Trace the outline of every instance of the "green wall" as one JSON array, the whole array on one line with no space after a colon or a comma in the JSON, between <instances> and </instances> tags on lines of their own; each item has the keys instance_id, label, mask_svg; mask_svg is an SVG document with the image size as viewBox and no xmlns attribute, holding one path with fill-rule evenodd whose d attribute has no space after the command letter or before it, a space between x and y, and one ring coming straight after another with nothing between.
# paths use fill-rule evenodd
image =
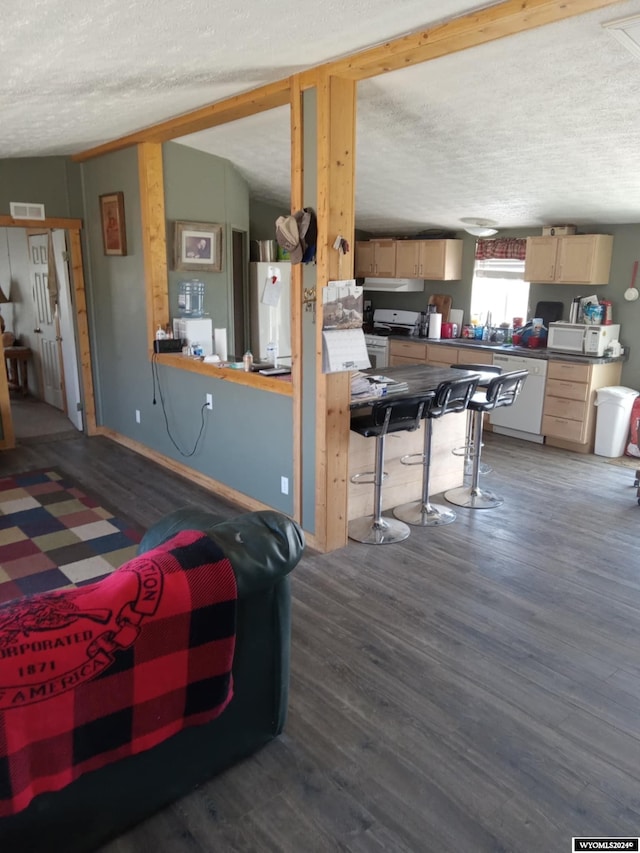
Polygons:
<instances>
[{"instance_id":1,"label":"green wall","mask_svg":"<svg viewBox=\"0 0 640 853\"><path fill-rule=\"evenodd\" d=\"M9 202L31 202L45 205L45 213L47 217L76 218L82 217L82 210L80 180L80 166L65 157L37 157L0 160L0 212L9 216L10 211Z\"/></svg>"},{"instance_id":2,"label":"green wall","mask_svg":"<svg viewBox=\"0 0 640 853\"><path fill-rule=\"evenodd\" d=\"M290 214L289 208L284 208L280 206L252 199L250 202L250 240L264 240L275 239L275 222L278 216Z\"/></svg>"},{"instance_id":3,"label":"green wall","mask_svg":"<svg viewBox=\"0 0 640 853\"><path fill-rule=\"evenodd\" d=\"M87 285L99 425L104 425L280 511L292 514L292 495L280 494L280 476L292 477L292 399L204 376L158 366L155 393L147 355L145 294L136 149L129 149L82 164L83 186L87 225ZM173 220L221 223L224 227L223 273L198 275L206 282L205 311L211 314L215 326L227 326L231 278L230 252L232 228L249 231L248 191L245 183L229 162L172 143L164 147L165 190L169 259L171 267ZM127 257L103 256L97 198L101 193L124 190L128 249ZM202 423L202 407L207 393L213 393L213 412L205 412L203 435L195 455L182 455L171 439L187 454L193 449ZM175 312L177 283L183 274L170 271L170 309ZM135 410L140 410L141 422L136 424Z\"/></svg>"}]
</instances>

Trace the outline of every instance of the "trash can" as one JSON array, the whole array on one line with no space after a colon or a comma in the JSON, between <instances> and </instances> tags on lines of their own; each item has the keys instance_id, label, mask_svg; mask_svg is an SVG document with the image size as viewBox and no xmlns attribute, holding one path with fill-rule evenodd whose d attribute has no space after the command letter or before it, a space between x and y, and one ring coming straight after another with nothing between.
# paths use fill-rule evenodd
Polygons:
<instances>
[{"instance_id":1,"label":"trash can","mask_svg":"<svg viewBox=\"0 0 640 853\"><path fill-rule=\"evenodd\" d=\"M609 457L618 457L623 455L628 436L630 416L634 401L638 396L638 392L632 389L620 386L611 386L598 389L596 403L597 415L594 454Z\"/></svg>"}]
</instances>

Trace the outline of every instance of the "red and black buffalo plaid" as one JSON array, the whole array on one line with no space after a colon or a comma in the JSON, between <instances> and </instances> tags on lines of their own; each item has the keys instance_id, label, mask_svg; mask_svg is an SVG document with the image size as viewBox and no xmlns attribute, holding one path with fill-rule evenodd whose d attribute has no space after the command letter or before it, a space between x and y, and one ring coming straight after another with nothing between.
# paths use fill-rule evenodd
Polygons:
<instances>
[{"instance_id":1,"label":"red and black buffalo plaid","mask_svg":"<svg viewBox=\"0 0 640 853\"><path fill-rule=\"evenodd\" d=\"M125 564L106 578L83 587L38 594L15 600L0 607L0 816L7 816L25 808L38 793L59 790L83 774L124 757L143 752L190 725L205 723L221 713L232 697L232 664L235 644L236 584L231 564L209 538L198 531L183 531L161 546Z\"/></svg>"}]
</instances>

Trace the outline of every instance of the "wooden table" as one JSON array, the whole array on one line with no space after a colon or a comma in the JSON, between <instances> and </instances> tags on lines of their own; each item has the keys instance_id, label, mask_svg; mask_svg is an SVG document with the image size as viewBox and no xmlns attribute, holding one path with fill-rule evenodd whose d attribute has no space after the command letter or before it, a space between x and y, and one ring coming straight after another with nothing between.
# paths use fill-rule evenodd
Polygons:
<instances>
[{"instance_id":1,"label":"wooden table","mask_svg":"<svg viewBox=\"0 0 640 853\"><path fill-rule=\"evenodd\" d=\"M29 394L28 379L28 362L31 356L31 349L28 347L18 346L4 347L4 351L8 381L10 389L18 390L25 396Z\"/></svg>"}]
</instances>

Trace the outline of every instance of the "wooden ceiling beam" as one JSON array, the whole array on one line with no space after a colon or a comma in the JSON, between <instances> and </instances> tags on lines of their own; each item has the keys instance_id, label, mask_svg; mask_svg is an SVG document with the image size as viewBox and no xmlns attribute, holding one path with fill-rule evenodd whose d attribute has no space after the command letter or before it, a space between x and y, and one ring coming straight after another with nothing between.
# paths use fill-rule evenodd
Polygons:
<instances>
[{"instance_id":1,"label":"wooden ceiling beam","mask_svg":"<svg viewBox=\"0 0 640 853\"><path fill-rule=\"evenodd\" d=\"M415 65L466 49L619 3L620 0L532 0L507 0L501 3L466 14L422 31L418 31L330 63L330 74L361 80Z\"/></svg>"},{"instance_id":2,"label":"wooden ceiling beam","mask_svg":"<svg viewBox=\"0 0 640 853\"><path fill-rule=\"evenodd\" d=\"M251 91L220 101L149 127L72 156L72 160L80 162L145 142L161 143L227 123L278 107L288 105L290 101L290 77Z\"/></svg>"}]
</instances>

